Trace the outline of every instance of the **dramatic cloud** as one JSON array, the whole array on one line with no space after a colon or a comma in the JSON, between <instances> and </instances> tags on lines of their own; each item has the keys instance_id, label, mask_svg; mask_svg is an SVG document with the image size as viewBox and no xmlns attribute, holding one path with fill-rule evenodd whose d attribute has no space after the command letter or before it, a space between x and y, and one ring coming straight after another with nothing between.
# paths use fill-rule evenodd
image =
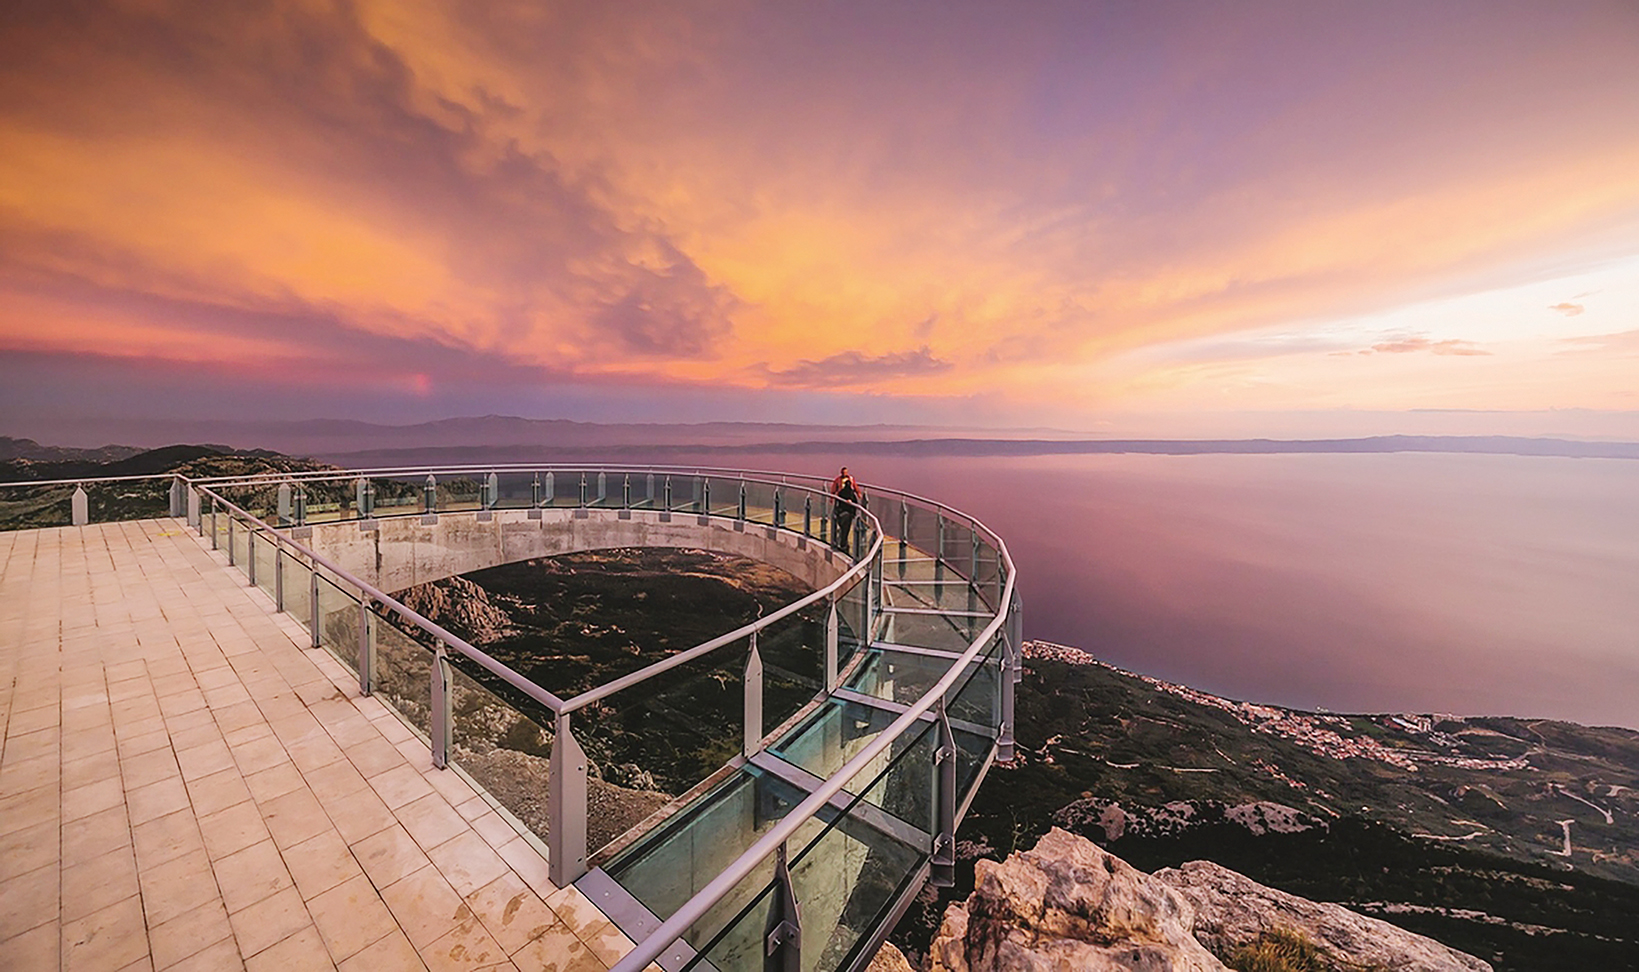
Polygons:
<instances>
[{"instance_id":1,"label":"dramatic cloud","mask_svg":"<svg viewBox=\"0 0 1639 972\"><path fill-rule=\"evenodd\" d=\"M874 386L897 379L933 375L949 371L951 363L935 358L927 346L914 350L870 356L857 351L842 352L818 361L801 361L789 368L781 370L765 369L766 376L775 384L809 387L835 387Z\"/></svg>"},{"instance_id":2,"label":"dramatic cloud","mask_svg":"<svg viewBox=\"0 0 1639 972\"><path fill-rule=\"evenodd\" d=\"M587 418L653 391L795 395L791 419L856 397L877 409L940 400L979 423L1003 407L1086 426L1102 411L1148 401L1193 411L1257 389L1260 406L1305 407L1317 385L1342 406L1457 394L1433 372L1335 373L1314 362L1388 332L1437 335L1372 350L1481 357L1504 337L1486 315L1434 327L1340 327L1413 304L1579 274L1639 256L1639 130L1607 120L1639 116L1639 13L1630 2L1590 0L1575 13L1464 0L1350 6L1028 3L1022 8L986 4L462 3L445 0L18 0L0 27L0 354L122 359L156 376L231 370L247 385L314 386L339 375L411 395L460 386L475 397L522 384L611 390L581 398ZM1563 404L1606 406L1632 384L1593 367L1558 379ZM1509 408L1515 384L1474 383L1442 404ZM1599 332L1627 326L1560 298L1573 284L1534 299ZM93 411L99 399L67 390L69 403Z\"/></svg>"},{"instance_id":3,"label":"dramatic cloud","mask_svg":"<svg viewBox=\"0 0 1639 972\"><path fill-rule=\"evenodd\" d=\"M1434 341L1423 337L1411 337L1373 345L1371 349L1362 353L1379 353L1396 354L1426 352L1438 355L1481 356L1492 353L1475 347L1471 341L1451 340Z\"/></svg>"}]
</instances>

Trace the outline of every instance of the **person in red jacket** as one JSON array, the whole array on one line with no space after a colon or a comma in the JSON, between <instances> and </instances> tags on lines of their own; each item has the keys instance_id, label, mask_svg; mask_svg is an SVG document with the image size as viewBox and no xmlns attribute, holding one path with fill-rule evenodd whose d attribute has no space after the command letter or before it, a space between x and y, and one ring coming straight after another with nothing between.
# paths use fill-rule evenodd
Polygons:
<instances>
[{"instance_id":1,"label":"person in red jacket","mask_svg":"<svg viewBox=\"0 0 1639 972\"><path fill-rule=\"evenodd\" d=\"M830 486L833 497L833 523L832 544L836 549L847 552L853 526L858 510L864 506L864 493L849 472L845 465Z\"/></svg>"}]
</instances>

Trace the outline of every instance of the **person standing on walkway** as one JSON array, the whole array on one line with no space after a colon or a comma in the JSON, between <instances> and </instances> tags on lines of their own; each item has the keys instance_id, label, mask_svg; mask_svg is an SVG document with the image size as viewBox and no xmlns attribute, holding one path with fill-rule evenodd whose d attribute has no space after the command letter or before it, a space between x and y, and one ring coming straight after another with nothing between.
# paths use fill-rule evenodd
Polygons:
<instances>
[{"instance_id":1,"label":"person standing on walkway","mask_svg":"<svg viewBox=\"0 0 1639 972\"><path fill-rule=\"evenodd\" d=\"M863 492L849 472L844 465L830 487L833 498L833 526L832 545L838 550L847 552L854 522L859 508L863 506Z\"/></svg>"}]
</instances>

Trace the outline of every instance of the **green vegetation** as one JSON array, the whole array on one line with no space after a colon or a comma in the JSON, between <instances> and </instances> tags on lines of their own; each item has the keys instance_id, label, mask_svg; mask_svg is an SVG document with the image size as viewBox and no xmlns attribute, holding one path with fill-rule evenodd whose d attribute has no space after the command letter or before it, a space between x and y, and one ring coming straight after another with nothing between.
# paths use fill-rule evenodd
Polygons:
<instances>
[{"instance_id":1,"label":"green vegetation","mask_svg":"<svg viewBox=\"0 0 1639 972\"><path fill-rule=\"evenodd\" d=\"M1224 963L1236 972L1356 972L1353 968L1340 970L1319 946L1298 932L1285 929L1277 929L1261 935L1257 942L1236 949L1223 959Z\"/></svg>"}]
</instances>

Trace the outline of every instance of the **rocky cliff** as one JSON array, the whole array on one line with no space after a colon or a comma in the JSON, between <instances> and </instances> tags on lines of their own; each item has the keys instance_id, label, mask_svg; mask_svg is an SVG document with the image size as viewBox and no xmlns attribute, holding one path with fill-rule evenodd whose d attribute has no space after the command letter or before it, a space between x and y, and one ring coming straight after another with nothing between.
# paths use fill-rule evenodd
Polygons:
<instances>
[{"instance_id":1,"label":"rocky cliff","mask_svg":"<svg viewBox=\"0 0 1639 972\"><path fill-rule=\"evenodd\" d=\"M930 972L1018 972L1138 970L1149 972L1223 972L1271 941L1297 944L1325 967L1339 971L1390 969L1417 972L1489 972L1489 964L1426 938L1334 905L1311 902L1261 885L1219 866L1199 861L1148 876L1085 839L1055 827L1030 851L1012 854L1004 862L978 861L975 890L965 903L951 904L929 954Z\"/></svg>"}]
</instances>

